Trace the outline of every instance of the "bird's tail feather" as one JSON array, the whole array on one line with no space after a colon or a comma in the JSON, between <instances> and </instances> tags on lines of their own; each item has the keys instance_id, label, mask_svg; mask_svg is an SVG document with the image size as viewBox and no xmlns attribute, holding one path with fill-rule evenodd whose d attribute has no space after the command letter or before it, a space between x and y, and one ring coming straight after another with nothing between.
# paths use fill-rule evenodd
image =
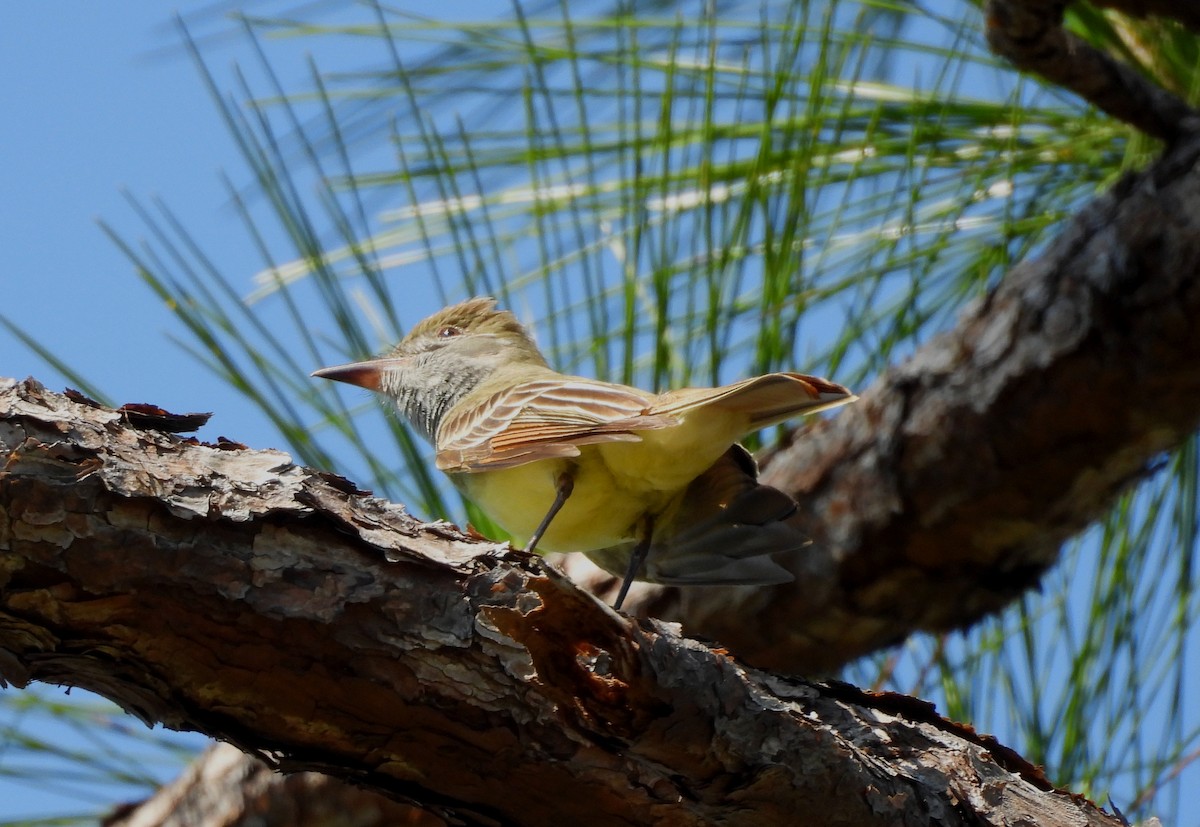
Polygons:
<instances>
[{"instance_id":1,"label":"bird's tail feather","mask_svg":"<svg viewBox=\"0 0 1200 827\"><path fill-rule=\"evenodd\" d=\"M795 578L772 557L795 551L810 543L808 538L787 520L796 512L796 503L783 492L758 482L755 460L739 445L733 445L717 462L690 484L678 501L659 517L653 528L651 545L637 579L669 585L760 585L790 582ZM636 543L629 542L586 553L597 565L618 576L624 576Z\"/></svg>"},{"instance_id":2,"label":"bird's tail feather","mask_svg":"<svg viewBox=\"0 0 1200 827\"><path fill-rule=\"evenodd\" d=\"M718 388L686 388L664 393L650 409L651 413L664 415L681 416L699 408L713 407L745 415L747 431L767 427L804 414L809 414L835 407L854 401L857 397L846 387L818 377L795 373L779 372L751 378Z\"/></svg>"}]
</instances>

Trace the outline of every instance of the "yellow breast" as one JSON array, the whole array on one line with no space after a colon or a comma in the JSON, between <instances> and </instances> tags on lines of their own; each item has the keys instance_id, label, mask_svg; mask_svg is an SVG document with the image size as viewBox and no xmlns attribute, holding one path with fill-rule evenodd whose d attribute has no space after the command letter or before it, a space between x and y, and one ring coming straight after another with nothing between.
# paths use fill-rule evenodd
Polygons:
<instances>
[{"instance_id":1,"label":"yellow breast","mask_svg":"<svg viewBox=\"0 0 1200 827\"><path fill-rule=\"evenodd\" d=\"M547 514L555 498L557 481L563 472L573 473L575 480L572 493L538 544L538 551L584 551L602 548L636 537L637 524L647 505L641 498L616 485L607 467L595 452L594 447L587 446L580 458L545 460L505 469L451 475L456 486L511 535L516 543L523 544L530 538Z\"/></svg>"},{"instance_id":2,"label":"yellow breast","mask_svg":"<svg viewBox=\"0 0 1200 827\"><path fill-rule=\"evenodd\" d=\"M640 433L641 442L617 442L583 446L579 458L542 460L511 468L450 475L456 486L521 544L533 535L555 500L557 481L564 472L575 478L572 493L538 544L539 551L581 552L592 551L639 538L645 518L660 515L691 481L708 469L736 440L738 423L708 412L702 417L688 417L677 427Z\"/></svg>"}]
</instances>

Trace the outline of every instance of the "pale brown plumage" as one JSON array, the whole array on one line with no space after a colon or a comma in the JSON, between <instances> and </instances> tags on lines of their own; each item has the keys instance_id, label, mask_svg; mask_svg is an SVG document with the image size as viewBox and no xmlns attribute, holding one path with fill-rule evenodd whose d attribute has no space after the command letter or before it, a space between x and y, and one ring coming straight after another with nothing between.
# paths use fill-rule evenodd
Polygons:
<instances>
[{"instance_id":1,"label":"pale brown plumage","mask_svg":"<svg viewBox=\"0 0 1200 827\"><path fill-rule=\"evenodd\" d=\"M758 483L754 462L735 441L744 433L854 400L848 389L820 378L793 373L774 373L715 388L688 388L656 394L631 387L560 374L550 368L523 326L490 299L477 298L449 307L422 321L384 358L317 371L316 375L361 385L391 396L401 413L436 446L436 465L508 532L546 550L586 552L609 570L628 567L618 607L632 575L669 583L768 583L791 578L769 555L802 547L806 540L785 522L796 506L785 494Z\"/></svg>"}]
</instances>

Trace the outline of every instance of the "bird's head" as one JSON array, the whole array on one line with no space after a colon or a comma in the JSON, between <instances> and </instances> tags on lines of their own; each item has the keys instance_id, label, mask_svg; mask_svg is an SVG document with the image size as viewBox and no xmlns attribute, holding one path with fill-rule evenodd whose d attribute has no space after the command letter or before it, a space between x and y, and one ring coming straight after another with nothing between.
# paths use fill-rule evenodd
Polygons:
<instances>
[{"instance_id":1,"label":"bird's head","mask_svg":"<svg viewBox=\"0 0 1200 827\"><path fill-rule=\"evenodd\" d=\"M400 343L382 357L318 370L313 376L345 382L396 396L401 388L417 385L430 385L450 377L470 376L477 382L506 366L548 366L529 333L510 311L497 309L494 298L476 297L442 309L415 325Z\"/></svg>"}]
</instances>

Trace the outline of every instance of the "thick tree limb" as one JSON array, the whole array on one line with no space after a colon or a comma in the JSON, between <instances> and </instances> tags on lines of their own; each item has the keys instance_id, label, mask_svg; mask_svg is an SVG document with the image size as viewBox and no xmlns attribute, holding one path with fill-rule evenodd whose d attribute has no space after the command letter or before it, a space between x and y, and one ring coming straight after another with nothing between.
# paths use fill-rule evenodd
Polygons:
<instances>
[{"instance_id":1,"label":"thick tree limb","mask_svg":"<svg viewBox=\"0 0 1200 827\"><path fill-rule=\"evenodd\" d=\"M1057 558L1061 542L1102 515L1128 483L1146 475L1160 455L1191 437L1200 422L1200 225L1200 139L1182 143L1146 171L1129 176L1073 219L1039 259L1015 267L992 295L965 312L954 330L927 343L908 362L886 372L859 400L770 458L765 479L798 497L813 545L796 563L798 584L771 589L639 590L629 607L658 617L683 620L688 631L718 639L757 666L813 673L904 638L915 629L946 630L965 626L1002 607L1034 583Z\"/></svg>"},{"instance_id":2,"label":"thick tree limb","mask_svg":"<svg viewBox=\"0 0 1200 827\"><path fill-rule=\"evenodd\" d=\"M4 382L0 393L0 676L19 685L39 679L96 690L143 718L214 734L289 770L317 769L468 823L790 824L853 825L1019 823L1087 825L1118 824L1082 799L1049 790L1041 774L1002 746L936 716L928 705L902 696L868 694L844 685L787 680L745 669L730 657L679 637L670 626L622 618L541 563L500 547L471 543L446 525L419 525L400 510L298 466L279 453L220 449L125 425L119 414L50 394L34 382Z\"/></svg>"},{"instance_id":3,"label":"thick tree limb","mask_svg":"<svg viewBox=\"0 0 1200 827\"><path fill-rule=\"evenodd\" d=\"M283 775L273 771L267 764L227 744L219 744L197 757L184 773L143 802L122 808L104 820L103 827L245 827L250 824L295 827L402 827L443 827L447 822L423 810L391 800L320 773L306 772Z\"/></svg>"},{"instance_id":4,"label":"thick tree limb","mask_svg":"<svg viewBox=\"0 0 1200 827\"><path fill-rule=\"evenodd\" d=\"M1126 122L1147 134L1170 142L1196 131L1200 114L1179 97L1158 85L1132 67L1097 49L1063 28L1063 15L1069 0L989 0L987 7L987 37L992 50L1009 60L1019 69L1035 73L1058 85L1074 92L1114 117ZM1140 16L1150 11L1175 17L1193 28L1200 22L1200 11L1192 0L1173 3L1140 4L1118 0L1109 0L1105 5L1123 10L1136 9Z\"/></svg>"}]
</instances>

